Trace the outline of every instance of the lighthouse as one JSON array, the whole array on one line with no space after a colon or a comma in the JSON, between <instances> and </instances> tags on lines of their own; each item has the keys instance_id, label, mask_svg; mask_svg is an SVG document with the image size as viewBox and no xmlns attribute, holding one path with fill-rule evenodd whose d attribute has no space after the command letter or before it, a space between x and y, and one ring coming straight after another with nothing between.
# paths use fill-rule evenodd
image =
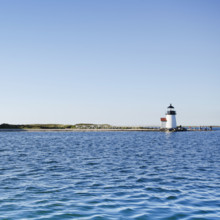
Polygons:
<instances>
[{"instance_id":1,"label":"lighthouse","mask_svg":"<svg viewBox=\"0 0 220 220\"><path fill-rule=\"evenodd\" d=\"M172 105L171 103L167 108L166 117L166 129L173 129L177 127L176 120L176 112L173 106Z\"/></svg>"}]
</instances>

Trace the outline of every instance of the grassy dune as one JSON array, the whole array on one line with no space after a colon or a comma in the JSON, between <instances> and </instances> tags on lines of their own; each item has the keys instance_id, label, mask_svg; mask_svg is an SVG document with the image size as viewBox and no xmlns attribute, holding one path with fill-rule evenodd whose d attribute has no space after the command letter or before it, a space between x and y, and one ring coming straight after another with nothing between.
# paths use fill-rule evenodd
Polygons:
<instances>
[{"instance_id":1,"label":"grassy dune","mask_svg":"<svg viewBox=\"0 0 220 220\"><path fill-rule=\"evenodd\" d=\"M0 125L0 129L24 129L22 130L29 129L124 129L128 130L135 129L153 129L153 127L147 127L149 128L143 127L139 127L121 126L112 126L108 124L93 124L85 123L82 123L73 125L53 124L23 124L19 125L7 124L2 124Z\"/></svg>"},{"instance_id":2,"label":"grassy dune","mask_svg":"<svg viewBox=\"0 0 220 220\"><path fill-rule=\"evenodd\" d=\"M105 124L100 125L94 124L90 124L83 123L79 124L73 125L53 124L23 124L19 125L7 124L2 124L0 125L0 129L99 129L112 128L112 126Z\"/></svg>"},{"instance_id":3,"label":"grassy dune","mask_svg":"<svg viewBox=\"0 0 220 220\"><path fill-rule=\"evenodd\" d=\"M1 124L0 127L0 129L74 129L76 128L75 125L69 125L53 124L29 124L19 125L5 124Z\"/></svg>"}]
</instances>

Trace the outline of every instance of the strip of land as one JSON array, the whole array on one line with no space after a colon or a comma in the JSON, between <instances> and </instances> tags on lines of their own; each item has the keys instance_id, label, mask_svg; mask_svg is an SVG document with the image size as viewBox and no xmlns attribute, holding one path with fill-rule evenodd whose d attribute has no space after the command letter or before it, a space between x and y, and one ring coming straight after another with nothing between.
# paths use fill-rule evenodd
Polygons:
<instances>
[{"instance_id":1,"label":"strip of land","mask_svg":"<svg viewBox=\"0 0 220 220\"><path fill-rule=\"evenodd\" d=\"M70 131L74 132L79 131L159 131L159 127L139 127L119 126L112 126L108 124L87 124L83 123L81 124L71 125L51 124L31 124L19 125L5 124L1 124L0 127L0 131L49 131Z\"/></svg>"},{"instance_id":2,"label":"strip of land","mask_svg":"<svg viewBox=\"0 0 220 220\"><path fill-rule=\"evenodd\" d=\"M4 132L36 132L112 132L129 131L160 131L160 129L0 129L0 133L1 131Z\"/></svg>"},{"instance_id":3,"label":"strip of land","mask_svg":"<svg viewBox=\"0 0 220 220\"><path fill-rule=\"evenodd\" d=\"M82 123L80 124L72 125L50 124L27 124L21 125L5 124L1 124L0 127L0 132L19 132L23 131L28 132L61 132L59 131L66 132L96 132L117 131L167 131L166 129L162 129L159 127L142 127L120 126L114 126L107 124L88 124ZM203 127L199 126L187 126L187 129L184 128L179 130L173 130L176 131L206 131L211 130L210 127L204 126ZM211 126L214 128L220 127L218 126Z\"/></svg>"}]
</instances>

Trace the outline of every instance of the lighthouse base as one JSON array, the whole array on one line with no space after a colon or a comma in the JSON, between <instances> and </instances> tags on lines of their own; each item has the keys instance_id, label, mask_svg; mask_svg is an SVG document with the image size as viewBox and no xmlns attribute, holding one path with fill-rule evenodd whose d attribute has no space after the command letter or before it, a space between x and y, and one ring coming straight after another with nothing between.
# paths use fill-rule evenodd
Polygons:
<instances>
[{"instance_id":1,"label":"lighthouse base","mask_svg":"<svg viewBox=\"0 0 220 220\"><path fill-rule=\"evenodd\" d=\"M166 129L175 129L177 126L175 114L167 114L166 117Z\"/></svg>"}]
</instances>

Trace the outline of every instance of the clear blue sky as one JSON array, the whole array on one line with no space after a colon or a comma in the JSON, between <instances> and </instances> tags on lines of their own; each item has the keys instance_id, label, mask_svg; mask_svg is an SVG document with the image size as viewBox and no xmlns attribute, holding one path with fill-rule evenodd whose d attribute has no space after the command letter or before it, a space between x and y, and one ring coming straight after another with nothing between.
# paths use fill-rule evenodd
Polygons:
<instances>
[{"instance_id":1,"label":"clear blue sky","mask_svg":"<svg viewBox=\"0 0 220 220\"><path fill-rule=\"evenodd\" d=\"M167 106L171 103L177 108L177 123L184 125L220 125L220 0L214 0L48 0L0 0L0 76L1 89L0 98L1 102L0 123L54 123L73 124L82 122L95 123L108 123L114 125L160 125L160 119L164 114Z\"/></svg>"}]
</instances>

